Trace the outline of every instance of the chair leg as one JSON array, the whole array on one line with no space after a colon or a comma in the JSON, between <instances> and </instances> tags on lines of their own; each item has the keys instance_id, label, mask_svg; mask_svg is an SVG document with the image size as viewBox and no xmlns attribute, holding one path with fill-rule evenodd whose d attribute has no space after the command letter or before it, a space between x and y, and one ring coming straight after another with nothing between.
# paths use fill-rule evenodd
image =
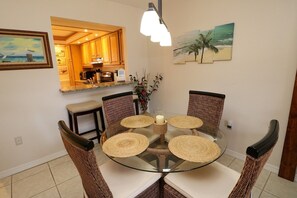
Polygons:
<instances>
[{"instance_id":1,"label":"chair leg","mask_svg":"<svg viewBox=\"0 0 297 198\"><path fill-rule=\"evenodd\" d=\"M134 101L135 105L136 115L139 115L139 108L138 99L135 99Z\"/></svg>"},{"instance_id":2,"label":"chair leg","mask_svg":"<svg viewBox=\"0 0 297 198\"><path fill-rule=\"evenodd\" d=\"M101 137L98 123L98 118L97 113L95 110L93 113L94 116L95 128L97 136L98 142L100 142L100 135Z\"/></svg>"},{"instance_id":3,"label":"chair leg","mask_svg":"<svg viewBox=\"0 0 297 198\"><path fill-rule=\"evenodd\" d=\"M77 116L74 112L73 116L74 122L74 130L75 128L74 132L79 135L78 126Z\"/></svg>"},{"instance_id":4,"label":"chair leg","mask_svg":"<svg viewBox=\"0 0 297 198\"><path fill-rule=\"evenodd\" d=\"M69 126L72 131L73 131L73 122L71 113L68 111L68 112Z\"/></svg>"},{"instance_id":5,"label":"chair leg","mask_svg":"<svg viewBox=\"0 0 297 198\"><path fill-rule=\"evenodd\" d=\"M105 131L105 124L104 120L103 111L101 107L99 110L99 113L101 122L101 126L102 132Z\"/></svg>"}]
</instances>

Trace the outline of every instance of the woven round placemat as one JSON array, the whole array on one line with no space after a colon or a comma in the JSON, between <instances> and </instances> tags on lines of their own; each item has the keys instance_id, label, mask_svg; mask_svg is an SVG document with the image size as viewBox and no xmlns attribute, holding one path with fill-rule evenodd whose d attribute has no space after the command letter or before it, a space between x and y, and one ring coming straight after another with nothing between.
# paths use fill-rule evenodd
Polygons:
<instances>
[{"instance_id":1,"label":"woven round placemat","mask_svg":"<svg viewBox=\"0 0 297 198\"><path fill-rule=\"evenodd\" d=\"M125 127L128 128L143 128L152 125L154 122L154 118L150 117L151 116L140 115L137 115L133 116L127 117L122 120L120 124Z\"/></svg>"},{"instance_id":2,"label":"woven round placemat","mask_svg":"<svg viewBox=\"0 0 297 198\"><path fill-rule=\"evenodd\" d=\"M114 136L113 136L105 141L102 147L103 152L108 155L114 157L128 157L137 155L143 152L149 145L149 141L146 136L139 134L133 133L129 133L125 132L125 133L118 134Z\"/></svg>"},{"instance_id":3,"label":"woven round placemat","mask_svg":"<svg viewBox=\"0 0 297 198\"><path fill-rule=\"evenodd\" d=\"M214 160L219 156L221 151L217 144L205 138L197 136L189 135L181 135L171 139L168 145L170 151L176 156L184 160L192 162L200 162L200 163L213 161Z\"/></svg>"},{"instance_id":4,"label":"woven round placemat","mask_svg":"<svg viewBox=\"0 0 297 198\"><path fill-rule=\"evenodd\" d=\"M177 128L186 129L192 129L201 127L203 125L203 121L200 119L196 117L183 115L179 115L181 116L175 116L168 119L168 123L173 126Z\"/></svg>"}]
</instances>

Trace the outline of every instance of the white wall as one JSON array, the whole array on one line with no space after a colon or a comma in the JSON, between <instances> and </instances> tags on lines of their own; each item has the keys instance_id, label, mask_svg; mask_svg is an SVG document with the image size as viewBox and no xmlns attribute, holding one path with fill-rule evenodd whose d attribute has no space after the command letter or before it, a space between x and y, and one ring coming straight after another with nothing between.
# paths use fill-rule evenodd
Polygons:
<instances>
[{"instance_id":1,"label":"white wall","mask_svg":"<svg viewBox=\"0 0 297 198\"><path fill-rule=\"evenodd\" d=\"M102 96L127 90L131 90L131 86L98 89L93 91L86 91L79 93L63 94L59 92L59 82L56 61L53 59L54 69L17 70L9 71L0 71L0 88L1 92L0 103L0 124L1 128L0 135L0 178L45 161L64 154L64 148L57 127L58 120L62 119L68 122L65 106L66 104L93 99L100 101ZM24 1L12 0L5 0L1 2L0 23L1 28L40 31L44 31L49 33L50 42L52 57L55 57L51 29L50 16L54 16L113 25L122 26L126 28L126 45L127 51L125 60L128 67L127 73L134 73L139 70L140 71L147 66L147 53L146 40L139 32L139 25L143 11L135 8L102 0L89 0L85 1L75 0L66 0L62 1L54 0L46 1L28 0ZM23 139L23 145L15 146L14 138L21 135Z\"/></svg>"},{"instance_id":2,"label":"white wall","mask_svg":"<svg viewBox=\"0 0 297 198\"><path fill-rule=\"evenodd\" d=\"M217 92L226 94L225 106L221 124L229 139L228 149L234 155L244 156L246 147L260 139L268 129L269 121L274 118L280 121L280 133L279 140L268 163L277 168L279 167L287 124L297 63L297 0L275 0L249 1L227 0L223 1L209 0L188 0L184 1L176 0L163 0L163 17L173 37L181 35L185 32L198 29L203 30L211 29L215 26L235 22L233 53L232 61L216 62L212 64L199 64L192 62L182 65L173 65L172 60L172 46L161 51L157 44L150 44L150 72L164 72L164 83L161 87L160 93L153 96L151 107L158 109L160 105L158 101L163 98L162 108L166 111L174 111L178 113L186 113L188 100L188 93L189 89ZM228 119L233 120L234 125L232 130L227 130L223 122Z\"/></svg>"},{"instance_id":3,"label":"white wall","mask_svg":"<svg viewBox=\"0 0 297 198\"><path fill-rule=\"evenodd\" d=\"M211 91L225 93L226 97L224 112L222 120L233 120L234 126L231 131L225 129L229 142L228 149L236 154L244 154L246 147L261 137L266 131L270 119L275 118L280 121L280 139L269 161L274 166L279 166L291 99L293 84L297 63L297 35L297 2L293 0L280 0L244 1L228 0L222 1L210 0L206 1L200 0L163 0L163 17L174 37L191 30L200 29L205 30L218 25L234 22L235 26L233 57L231 61L217 62L213 64L199 65L195 63L188 63L184 65L172 65L172 48L160 48L157 44L153 44L138 32L143 10L101 0L90 0L84 1L72 0L56 1L58 0L45 1L29 0L25 1L11 0L4 0L1 4L0 20L1 28L12 29L19 29L49 32L52 56L54 57L54 45L51 37L50 16L54 16L121 26L126 27L126 60L128 67L128 74L133 74L137 71L141 72L145 67L152 74L159 72L164 74L165 79L158 92L154 94L150 105L152 111L159 109L180 113L185 113L187 109L188 93L190 89ZM64 150L57 128L57 121L61 119L67 120L65 105L69 103L93 99L100 101L102 96L115 92L131 89L130 86L111 88L68 94L62 94L58 91L59 87L57 66L54 60L54 69L0 71L0 127L0 178L7 175L63 154ZM22 136L24 144L20 146L15 146L14 141L15 136ZM145 48L149 43L149 51Z\"/></svg>"}]
</instances>

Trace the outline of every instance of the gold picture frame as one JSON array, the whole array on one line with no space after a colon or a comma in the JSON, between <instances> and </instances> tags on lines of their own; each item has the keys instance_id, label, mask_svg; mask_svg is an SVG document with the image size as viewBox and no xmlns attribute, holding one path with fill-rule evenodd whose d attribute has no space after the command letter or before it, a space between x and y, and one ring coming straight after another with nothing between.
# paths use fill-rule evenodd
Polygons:
<instances>
[{"instance_id":1,"label":"gold picture frame","mask_svg":"<svg viewBox=\"0 0 297 198\"><path fill-rule=\"evenodd\" d=\"M22 30L0 29L0 70L6 70L29 69L54 68L53 67L51 55L48 36L48 33L46 32L28 31Z\"/></svg>"}]
</instances>

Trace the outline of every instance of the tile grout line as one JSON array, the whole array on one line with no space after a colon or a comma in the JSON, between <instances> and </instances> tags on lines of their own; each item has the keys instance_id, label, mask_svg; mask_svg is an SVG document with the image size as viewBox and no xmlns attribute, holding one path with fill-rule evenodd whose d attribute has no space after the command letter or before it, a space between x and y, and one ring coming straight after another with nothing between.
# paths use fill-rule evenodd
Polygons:
<instances>
[{"instance_id":1,"label":"tile grout line","mask_svg":"<svg viewBox=\"0 0 297 198\"><path fill-rule=\"evenodd\" d=\"M14 182L12 181L13 175L19 174L17 173L10 176L11 178L11 198L15 197L13 195L13 184L15 184L21 182L23 180L36 175L45 170L41 170L37 172L36 173L20 179L19 180ZM47 162L39 165L37 166L41 166L45 164L49 164ZM32 168L34 168L33 166Z\"/></svg>"},{"instance_id":2,"label":"tile grout line","mask_svg":"<svg viewBox=\"0 0 297 198\"><path fill-rule=\"evenodd\" d=\"M267 181L266 181L262 191L260 195L262 195L263 192L268 193L268 194L278 198L281 198L271 193L264 190L266 185L267 185L269 179L272 173L271 171L270 171Z\"/></svg>"},{"instance_id":3,"label":"tile grout line","mask_svg":"<svg viewBox=\"0 0 297 198\"><path fill-rule=\"evenodd\" d=\"M30 198L34 197L35 196L40 195L40 194L49 190L53 188L57 188L56 185L55 180L54 179L50 168L48 162L46 162L46 163L48 167L53 180L55 185L38 193L29 197ZM42 171L38 172L37 174L41 172ZM37 175L35 174L31 176Z\"/></svg>"},{"instance_id":4,"label":"tile grout line","mask_svg":"<svg viewBox=\"0 0 297 198\"><path fill-rule=\"evenodd\" d=\"M269 171L269 176L268 176L266 181L263 187L263 189L262 189L260 194L259 196L260 198L265 188L266 184L267 184L271 174L271 171ZM266 192L266 191L265 190L265 192Z\"/></svg>"},{"instance_id":5,"label":"tile grout line","mask_svg":"<svg viewBox=\"0 0 297 198\"><path fill-rule=\"evenodd\" d=\"M282 198L269 192L263 190L260 195L262 195L262 192L264 192L270 195L273 195L271 196L278 198Z\"/></svg>"},{"instance_id":6,"label":"tile grout line","mask_svg":"<svg viewBox=\"0 0 297 198\"><path fill-rule=\"evenodd\" d=\"M50 188L40 192L36 194L29 197L30 198L34 197L35 196L40 195L42 193L54 188L56 188L56 186L54 186Z\"/></svg>"},{"instance_id":7,"label":"tile grout line","mask_svg":"<svg viewBox=\"0 0 297 198\"><path fill-rule=\"evenodd\" d=\"M226 166L230 168L231 164L238 158L233 157L233 158L229 164L229 165Z\"/></svg>"},{"instance_id":8,"label":"tile grout line","mask_svg":"<svg viewBox=\"0 0 297 198\"><path fill-rule=\"evenodd\" d=\"M12 176L10 176L10 181L11 187L10 185L11 193L11 198L13 198L12 184Z\"/></svg>"},{"instance_id":9,"label":"tile grout line","mask_svg":"<svg viewBox=\"0 0 297 198\"><path fill-rule=\"evenodd\" d=\"M45 170L41 170L33 174L20 179L14 182L12 180L13 175L16 175L22 172L27 171L25 170L23 171L22 171L18 173L11 175L11 183L17 183L23 180L36 175L43 171ZM47 163L48 162L41 164L33 167L29 169L26 170L29 170L38 166L41 166Z\"/></svg>"},{"instance_id":10,"label":"tile grout line","mask_svg":"<svg viewBox=\"0 0 297 198\"><path fill-rule=\"evenodd\" d=\"M49 163L47 163L51 174L53 180L55 184L55 188L56 188L60 198L62 197L59 190L57 186L57 184L55 180L50 166Z\"/></svg>"},{"instance_id":11,"label":"tile grout line","mask_svg":"<svg viewBox=\"0 0 297 198\"><path fill-rule=\"evenodd\" d=\"M269 171L269 175L263 187L263 192L265 188L271 175L271 171Z\"/></svg>"}]
</instances>

